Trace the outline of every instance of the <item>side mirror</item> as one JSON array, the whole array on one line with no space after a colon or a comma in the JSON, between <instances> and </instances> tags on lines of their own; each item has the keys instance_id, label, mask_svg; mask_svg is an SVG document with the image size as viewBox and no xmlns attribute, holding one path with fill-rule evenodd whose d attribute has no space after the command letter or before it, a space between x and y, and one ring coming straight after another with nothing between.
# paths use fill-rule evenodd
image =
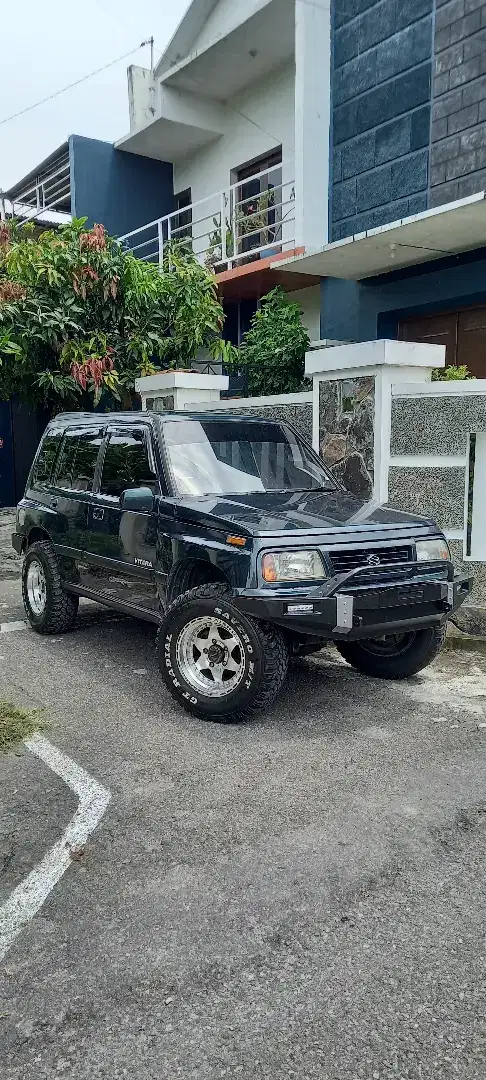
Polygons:
<instances>
[{"instance_id":1,"label":"side mirror","mask_svg":"<svg viewBox=\"0 0 486 1080\"><path fill-rule=\"evenodd\" d=\"M120 504L122 510L132 512L140 512L151 513L154 508L154 495L149 487L141 486L143 487L129 488L122 492Z\"/></svg>"}]
</instances>

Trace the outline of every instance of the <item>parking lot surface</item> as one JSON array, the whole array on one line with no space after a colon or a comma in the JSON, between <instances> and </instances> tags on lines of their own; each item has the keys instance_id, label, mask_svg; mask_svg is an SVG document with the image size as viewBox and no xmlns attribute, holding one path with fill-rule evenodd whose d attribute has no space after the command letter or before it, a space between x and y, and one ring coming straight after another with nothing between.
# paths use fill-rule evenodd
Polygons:
<instances>
[{"instance_id":1,"label":"parking lot surface","mask_svg":"<svg viewBox=\"0 0 486 1080\"><path fill-rule=\"evenodd\" d=\"M486 823L486 656L447 649L431 669L405 684L380 683L357 675L331 650L296 667L275 707L250 725L222 727L186 716L168 697L157 671L152 627L85 605L73 633L61 638L41 638L25 628L0 634L0 697L47 710L50 740L111 792L111 802L88 842L0 964L0 1074L3 1080L91 1080L98 1077L137 1080L215 1080L224 1077L318 1080L483 1080L486 1073L485 889ZM62 834L77 804L72 792L25 749L1 759L0 904ZM0 624L22 620L18 581L0 581Z\"/></svg>"}]
</instances>

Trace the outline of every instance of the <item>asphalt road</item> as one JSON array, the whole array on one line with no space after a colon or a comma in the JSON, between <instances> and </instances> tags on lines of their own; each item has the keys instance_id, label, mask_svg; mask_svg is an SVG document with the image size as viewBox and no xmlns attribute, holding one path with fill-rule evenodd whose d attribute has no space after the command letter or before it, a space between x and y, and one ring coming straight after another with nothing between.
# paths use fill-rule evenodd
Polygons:
<instances>
[{"instance_id":1,"label":"asphalt road","mask_svg":"<svg viewBox=\"0 0 486 1080\"><path fill-rule=\"evenodd\" d=\"M110 790L113 797L83 856L76 860L0 965L0 1074L3 1080L92 1080L99 1078L141 1080L215 1080L220 1077L320 1080L484 1080L486 1073L485 971L486 739L486 657L448 650L427 673L405 684L381 684L356 675L333 651L296 669L275 708L250 726L224 728L189 718L170 701L156 672L153 628L86 607L73 634L52 641L23 630L0 635L0 697L45 707L52 724L48 738ZM76 800L57 778L24 750L1 761L0 902L63 832ZM18 582L0 582L0 623L20 618Z\"/></svg>"}]
</instances>

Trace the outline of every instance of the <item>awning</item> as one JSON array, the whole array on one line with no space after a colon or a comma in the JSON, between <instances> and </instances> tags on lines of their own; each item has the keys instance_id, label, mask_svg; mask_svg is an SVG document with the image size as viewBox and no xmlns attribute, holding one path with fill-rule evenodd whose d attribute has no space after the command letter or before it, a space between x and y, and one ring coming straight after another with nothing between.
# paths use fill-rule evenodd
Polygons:
<instances>
[{"instance_id":1,"label":"awning","mask_svg":"<svg viewBox=\"0 0 486 1080\"><path fill-rule=\"evenodd\" d=\"M486 195L483 191L467 198L405 218L327 245L320 250L279 263L279 271L288 273L359 280L387 273L406 267L428 262L486 246Z\"/></svg>"}]
</instances>

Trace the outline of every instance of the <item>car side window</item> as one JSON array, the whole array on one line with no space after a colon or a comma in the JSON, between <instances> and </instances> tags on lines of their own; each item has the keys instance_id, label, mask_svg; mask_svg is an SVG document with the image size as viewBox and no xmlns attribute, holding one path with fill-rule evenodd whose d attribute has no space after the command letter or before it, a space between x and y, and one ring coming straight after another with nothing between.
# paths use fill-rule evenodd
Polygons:
<instances>
[{"instance_id":1,"label":"car side window","mask_svg":"<svg viewBox=\"0 0 486 1080\"><path fill-rule=\"evenodd\" d=\"M49 482L53 473L55 463L62 438L63 433L62 429L57 431L47 432L44 437L34 463L29 481L29 487L42 485Z\"/></svg>"},{"instance_id":2,"label":"car side window","mask_svg":"<svg viewBox=\"0 0 486 1080\"><path fill-rule=\"evenodd\" d=\"M158 490L158 482L154 464L149 453L147 438L142 428L125 431L114 431L109 434L103 464L100 488L100 493L113 497L119 498L124 490L142 486L149 487L155 494Z\"/></svg>"},{"instance_id":3,"label":"car side window","mask_svg":"<svg viewBox=\"0 0 486 1080\"><path fill-rule=\"evenodd\" d=\"M93 490L96 466L103 436L102 429L86 430L67 430L61 450L57 469L56 486L64 489L82 492L89 492Z\"/></svg>"}]
</instances>

